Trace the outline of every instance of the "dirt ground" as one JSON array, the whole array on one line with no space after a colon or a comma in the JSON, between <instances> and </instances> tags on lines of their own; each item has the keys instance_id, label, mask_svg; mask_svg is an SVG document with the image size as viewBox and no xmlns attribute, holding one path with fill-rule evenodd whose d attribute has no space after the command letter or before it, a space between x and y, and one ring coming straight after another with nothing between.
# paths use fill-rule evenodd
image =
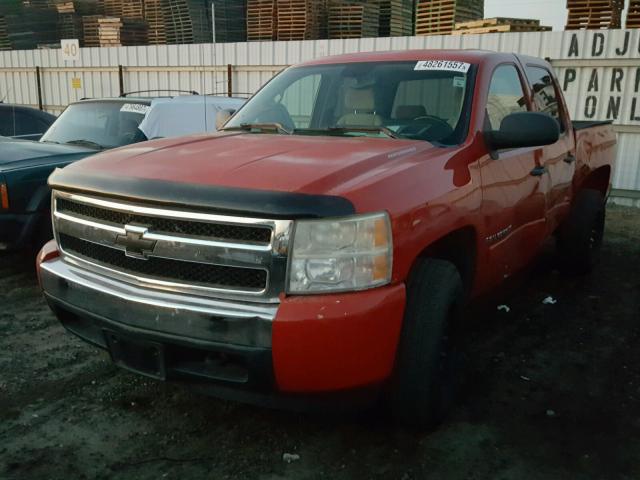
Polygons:
<instances>
[{"instance_id":1,"label":"dirt ground","mask_svg":"<svg viewBox=\"0 0 640 480\"><path fill-rule=\"evenodd\" d=\"M85 478L160 479L317 479L519 479L640 479L640 210L611 207L609 211L602 265L590 278L567 278L554 271L551 255L544 255L526 279L491 305L469 311L468 344L468 377L461 401L449 421L433 434L418 434L394 428L389 421L373 414L340 416L281 412L221 401L194 393L182 386L151 381L111 366L105 354L66 333L46 307L37 287L31 260L21 255L0 255L0 479L81 479ZM299 461L283 462L283 453L299 454ZM553 306L541 303L549 295L558 301ZM495 309L501 302L511 307L508 313Z\"/></svg>"}]
</instances>

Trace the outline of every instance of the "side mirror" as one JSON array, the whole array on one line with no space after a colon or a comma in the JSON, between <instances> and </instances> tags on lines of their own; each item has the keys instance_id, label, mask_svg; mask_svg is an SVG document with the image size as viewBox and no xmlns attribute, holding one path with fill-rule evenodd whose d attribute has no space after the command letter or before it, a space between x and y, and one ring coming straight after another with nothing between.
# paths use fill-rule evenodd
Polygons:
<instances>
[{"instance_id":1,"label":"side mirror","mask_svg":"<svg viewBox=\"0 0 640 480\"><path fill-rule=\"evenodd\" d=\"M236 110L230 109L225 109L218 111L216 114L216 130L220 130L229 119L234 114Z\"/></svg>"},{"instance_id":2,"label":"side mirror","mask_svg":"<svg viewBox=\"0 0 640 480\"><path fill-rule=\"evenodd\" d=\"M499 130L485 132L485 140L492 151L503 149L532 147L552 144L558 141L560 134L560 130L558 122L550 115L538 112L519 112L507 115L502 121Z\"/></svg>"}]
</instances>

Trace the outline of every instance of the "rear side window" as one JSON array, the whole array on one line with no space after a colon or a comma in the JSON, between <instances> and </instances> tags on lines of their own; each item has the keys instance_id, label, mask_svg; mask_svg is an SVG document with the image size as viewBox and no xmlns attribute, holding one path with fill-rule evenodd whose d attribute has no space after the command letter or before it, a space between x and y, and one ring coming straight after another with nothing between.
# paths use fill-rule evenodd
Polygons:
<instances>
[{"instance_id":1,"label":"rear side window","mask_svg":"<svg viewBox=\"0 0 640 480\"><path fill-rule=\"evenodd\" d=\"M549 71L541 67L527 66L526 71L527 78L532 86L533 94L533 99L538 111L549 114L558 121L562 132L564 128L561 116L560 107L553 78Z\"/></svg>"},{"instance_id":2,"label":"rear side window","mask_svg":"<svg viewBox=\"0 0 640 480\"><path fill-rule=\"evenodd\" d=\"M518 72L514 65L501 65L494 71L489 90L486 110L488 123L487 128L490 130L499 130L502 121L508 114L527 111L527 104L522 85Z\"/></svg>"}]
</instances>

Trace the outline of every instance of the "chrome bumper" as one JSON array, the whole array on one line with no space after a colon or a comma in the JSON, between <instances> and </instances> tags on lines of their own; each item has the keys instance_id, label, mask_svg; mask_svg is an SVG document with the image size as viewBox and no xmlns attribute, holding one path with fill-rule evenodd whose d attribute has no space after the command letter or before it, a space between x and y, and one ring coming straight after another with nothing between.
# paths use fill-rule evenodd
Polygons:
<instances>
[{"instance_id":1,"label":"chrome bumper","mask_svg":"<svg viewBox=\"0 0 640 480\"><path fill-rule=\"evenodd\" d=\"M48 301L55 307L68 308L94 316L126 328L132 328L163 336L175 336L198 343L212 343L251 347L271 348L271 327L278 308L277 304L261 304L232 302L150 289L128 284L90 272L65 262L61 257L40 264L41 284Z\"/></svg>"}]
</instances>

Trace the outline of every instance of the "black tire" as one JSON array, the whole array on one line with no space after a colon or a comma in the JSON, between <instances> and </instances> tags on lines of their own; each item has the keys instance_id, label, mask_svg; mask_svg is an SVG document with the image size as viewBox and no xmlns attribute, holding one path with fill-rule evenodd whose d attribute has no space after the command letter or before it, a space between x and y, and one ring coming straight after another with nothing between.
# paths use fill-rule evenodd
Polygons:
<instances>
[{"instance_id":1,"label":"black tire","mask_svg":"<svg viewBox=\"0 0 640 480\"><path fill-rule=\"evenodd\" d=\"M417 260L407 286L407 301L391 393L391 412L397 422L408 427L420 429L434 428L444 419L453 405L457 383L460 357L455 347L455 333L464 299L463 283L457 268L451 263L443 260L426 258Z\"/></svg>"},{"instance_id":2,"label":"black tire","mask_svg":"<svg viewBox=\"0 0 640 480\"><path fill-rule=\"evenodd\" d=\"M605 202L602 194L599 190L586 189L578 193L575 202L569 215L559 229L556 238L556 242L561 270L566 273L582 275L590 273L598 262L603 241L605 221Z\"/></svg>"}]
</instances>

